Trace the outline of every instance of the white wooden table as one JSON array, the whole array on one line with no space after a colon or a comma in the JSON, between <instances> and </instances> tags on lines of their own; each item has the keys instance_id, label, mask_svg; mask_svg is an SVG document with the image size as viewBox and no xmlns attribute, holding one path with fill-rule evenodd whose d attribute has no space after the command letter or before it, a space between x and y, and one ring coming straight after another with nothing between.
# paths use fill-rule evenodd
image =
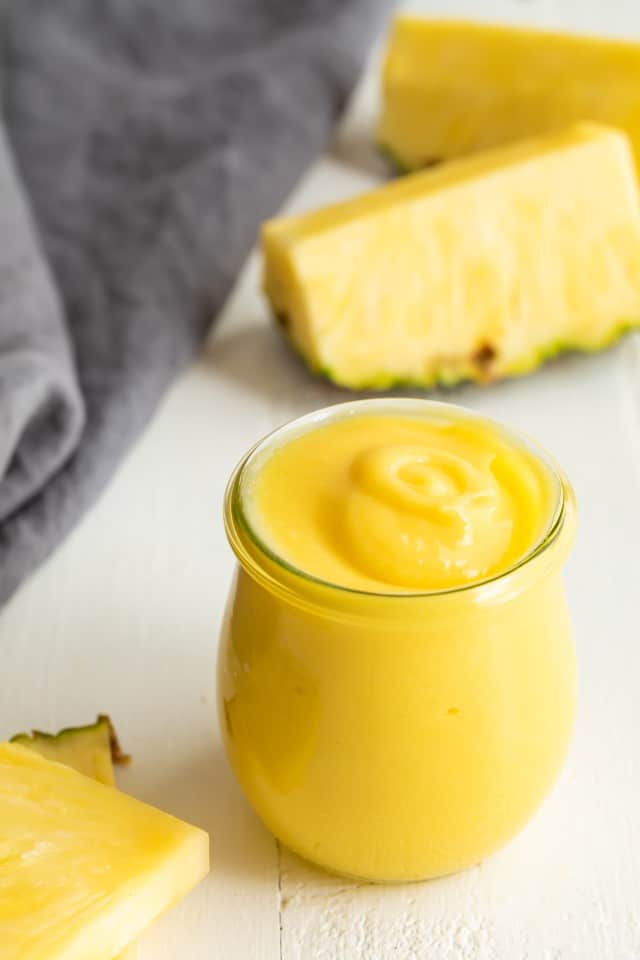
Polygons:
<instances>
[{"instance_id":1,"label":"white wooden table","mask_svg":"<svg viewBox=\"0 0 640 960\"><path fill-rule=\"evenodd\" d=\"M179 381L101 501L52 560L28 582L0 616L0 738L32 725L47 729L90 720L99 711L110 711L135 762L119 780L123 789L207 828L214 844L212 876L144 938L142 960L392 960L637 960L640 956L640 369L640 340L631 338L603 356L563 360L531 378L482 390L464 387L450 398L530 431L558 456L575 483L581 512L579 537L566 573L580 662L581 696L576 733L568 765L556 789L529 827L504 851L462 875L426 884L387 888L358 885L324 875L279 848L246 805L223 758L216 721L214 680L217 634L233 563L221 524L221 502L227 475L250 443L283 420L344 398L340 391L310 378L270 327L257 287L257 265L251 262L199 362ZM640 36L639 0L482 0L455 2L413 4L420 10ZM322 203L367 187L382 170L370 143L375 87L364 82L331 156L316 164L293 199L295 209Z\"/></svg>"}]
</instances>

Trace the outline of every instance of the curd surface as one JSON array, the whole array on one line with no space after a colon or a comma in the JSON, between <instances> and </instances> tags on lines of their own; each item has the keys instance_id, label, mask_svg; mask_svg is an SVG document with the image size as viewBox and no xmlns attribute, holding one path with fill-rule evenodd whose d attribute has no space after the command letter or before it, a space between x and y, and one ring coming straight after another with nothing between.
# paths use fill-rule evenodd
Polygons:
<instances>
[{"instance_id":1,"label":"curd surface","mask_svg":"<svg viewBox=\"0 0 640 960\"><path fill-rule=\"evenodd\" d=\"M271 551L301 571L333 584L373 592L442 590L493 577L519 561L543 536L551 523L558 496L558 482L545 463L489 421L441 413L436 405L431 416L387 416L361 414L338 419L289 439L252 464L243 480L242 495L249 524Z\"/></svg>"}]
</instances>

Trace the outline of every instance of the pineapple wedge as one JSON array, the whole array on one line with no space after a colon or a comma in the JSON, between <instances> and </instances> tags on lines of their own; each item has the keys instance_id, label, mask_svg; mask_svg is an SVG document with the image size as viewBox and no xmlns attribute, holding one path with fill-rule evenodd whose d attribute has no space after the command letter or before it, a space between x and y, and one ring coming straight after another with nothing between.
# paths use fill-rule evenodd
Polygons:
<instances>
[{"instance_id":1,"label":"pineapple wedge","mask_svg":"<svg viewBox=\"0 0 640 960\"><path fill-rule=\"evenodd\" d=\"M116 732L109 716L99 715L95 723L81 727L66 728L53 735L45 732L35 730L30 734L20 733L11 738L11 743L17 743L48 759L64 764L108 786L115 786L114 764L127 764L131 758L122 752ZM113 960L136 960L138 953L137 944L132 943Z\"/></svg>"},{"instance_id":2,"label":"pineapple wedge","mask_svg":"<svg viewBox=\"0 0 640 960\"><path fill-rule=\"evenodd\" d=\"M180 898L208 872L208 834L63 766L44 759L19 744L0 744L0 940L2 960L111 960L131 942L165 909Z\"/></svg>"},{"instance_id":3,"label":"pineapple wedge","mask_svg":"<svg viewBox=\"0 0 640 960\"><path fill-rule=\"evenodd\" d=\"M115 786L113 764L127 764L131 758L122 753L116 733L109 716L99 715L95 723L91 725L63 729L56 734L51 734L35 730L30 734L20 733L11 738L11 743L17 743L34 751L47 759L55 761L71 767L81 773L109 786Z\"/></svg>"},{"instance_id":4,"label":"pineapple wedge","mask_svg":"<svg viewBox=\"0 0 640 960\"><path fill-rule=\"evenodd\" d=\"M640 203L631 151L623 133L585 123L560 133L501 148L408 176L352 200L305 215L274 220L263 226L264 289L292 342L314 370L349 388L449 385L467 379L481 382L529 372L546 358L568 348L595 350L608 344L624 330L640 325Z\"/></svg>"},{"instance_id":5,"label":"pineapple wedge","mask_svg":"<svg viewBox=\"0 0 640 960\"><path fill-rule=\"evenodd\" d=\"M596 121L622 128L628 133L637 156L640 160L640 43L460 21L437 21L401 16L394 22L383 68L383 108L378 130L379 143L402 170L410 170L441 160L562 128L577 121Z\"/></svg>"}]
</instances>

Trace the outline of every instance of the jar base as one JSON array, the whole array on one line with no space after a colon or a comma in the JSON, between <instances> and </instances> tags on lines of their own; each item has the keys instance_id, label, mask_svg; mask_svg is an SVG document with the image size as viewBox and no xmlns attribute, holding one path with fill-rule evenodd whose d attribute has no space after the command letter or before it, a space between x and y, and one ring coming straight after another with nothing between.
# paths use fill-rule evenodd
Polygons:
<instances>
[{"instance_id":1,"label":"jar base","mask_svg":"<svg viewBox=\"0 0 640 960\"><path fill-rule=\"evenodd\" d=\"M275 835L274 837L280 850L284 849L302 860L305 864L310 866L338 879L342 879L363 885L380 886L401 886L407 884L415 884L438 880L461 873L482 865L483 859L475 860L449 871L405 876L390 875L382 876L374 876L334 867L301 851Z\"/></svg>"}]
</instances>

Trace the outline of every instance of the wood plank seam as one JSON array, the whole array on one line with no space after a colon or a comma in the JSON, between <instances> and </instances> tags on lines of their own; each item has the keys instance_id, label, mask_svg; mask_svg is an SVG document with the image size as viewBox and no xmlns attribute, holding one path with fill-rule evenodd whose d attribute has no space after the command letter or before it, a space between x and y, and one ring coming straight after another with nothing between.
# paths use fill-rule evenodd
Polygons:
<instances>
[{"instance_id":1,"label":"wood plank seam","mask_svg":"<svg viewBox=\"0 0 640 960\"><path fill-rule=\"evenodd\" d=\"M279 935L279 959L283 960L283 907L282 884L282 855L281 846L279 840L275 839L277 855L277 878L278 900L278 913Z\"/></svg>"}]
</instances>

